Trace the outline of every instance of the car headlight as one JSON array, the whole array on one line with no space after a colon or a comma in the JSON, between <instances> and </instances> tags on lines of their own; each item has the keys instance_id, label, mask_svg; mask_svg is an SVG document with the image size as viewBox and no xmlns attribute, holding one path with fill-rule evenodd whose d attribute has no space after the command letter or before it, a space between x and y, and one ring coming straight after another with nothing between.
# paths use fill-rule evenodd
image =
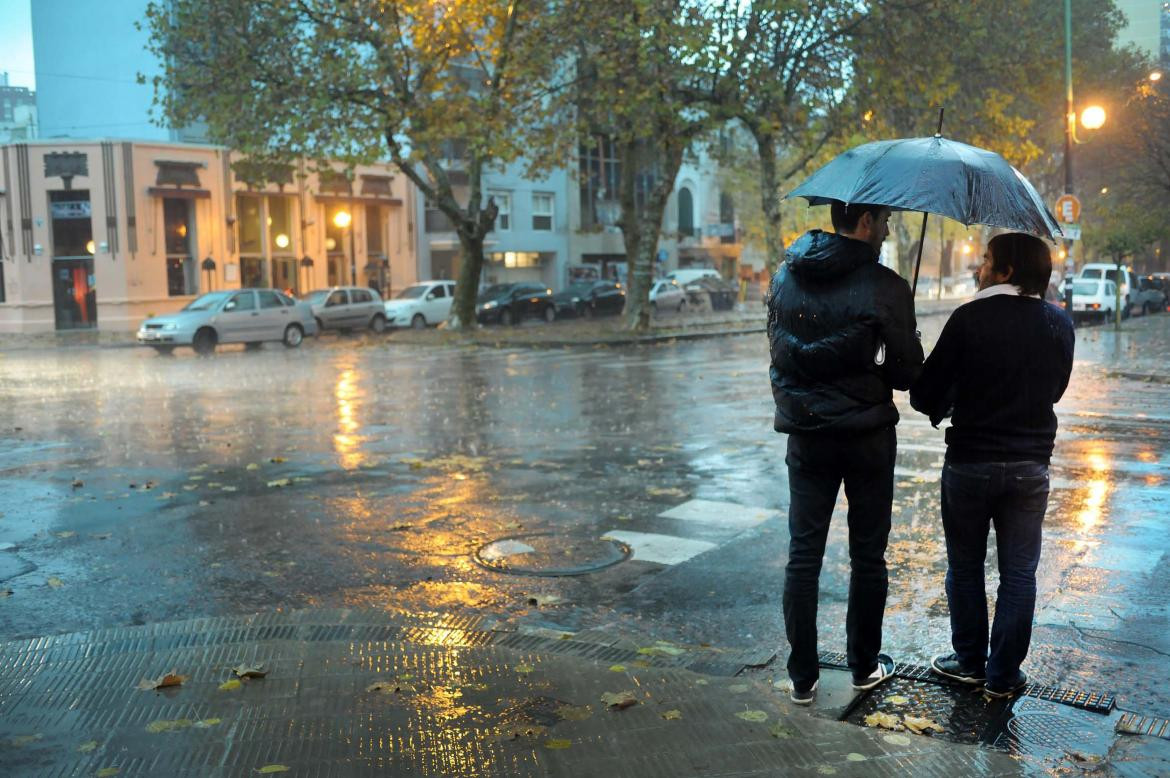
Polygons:
<instances>
[{"instance_id":1,"label":"car headlight","mask_svg":"<svg viewBox=\"0 0 1170 778\"><path fill-rule=\"evenodd\" d=\"M482 310L489 310L497 307L498 303L495 301L489 301L484 303L481 307Z\"/></svg>"},{"instance_id":2,"label":"car headlight","mask_svg":"<svg viewBox=\"0 0 1170 778\"><path fill-rule=\"evenodd\" d=\"M575 304L580 302L581 301L579 297L573 297L571 302Z\"/></svg>"},{"instance_id":3,"label":"car headlight","mask_svg":"<svg viewBox=\"0 0 1170 778\"><path fill-rule=\"evenodd\" d=\"M162 330L167 331L173 331L178 329L178 325L175 323L167 323L162 326Z\"/></svg>"}]
</instances>

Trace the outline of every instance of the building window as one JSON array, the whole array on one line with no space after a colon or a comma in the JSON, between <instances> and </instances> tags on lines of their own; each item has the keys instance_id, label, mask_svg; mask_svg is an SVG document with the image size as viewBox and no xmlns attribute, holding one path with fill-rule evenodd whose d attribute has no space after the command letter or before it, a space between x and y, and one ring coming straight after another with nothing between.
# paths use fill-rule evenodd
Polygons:
<instances>
[{"instance_id":1,"label":"building window","mask_svg":"<svg viewBox=\"0 0 1170 778\"><path fill-rule=\"evenodd\" d=\"M554 195L550 193L532 193L532 230L537 231L551 231L553 227L554 207Z\"/></svg>"},{"instance_id":2,"label":"building window","mask_svg":"<svg viewBox=\"0 0 1170 778\"><path fill-rule=\"evenodd\" d=\"M425 229L427 233L434 233L453 232L454 228L453 224L448 216L441 210L429 203L428 203L425 210Z\"/></svg>"},{"instance_id":3,"label":"building window","mask_svg":"<svg viewBox=\"0 0 1170 778\"><path fill-rule=\"evenodd\" d=\"M268 248L272 271L272 286L294 295L300 292L298 268L293 240L292 199L284 196L267 196L264 201L267 212L265 221L268 231Z\"/></svg>"},{"instance_id":4,"label":"building window","mask_svg":"<svg viewBox=\"0 0 1170 778\"><path fill-rule=\"evenodd\" d=\"M265 219L262 196L237 195L236 199L237 209L238 237L240 249L240 282L242 287L267 287L265 268L265 244L264 235Z\"/></svg>"},{"instance_id":5,"label":"building window","mask_svg":"<svg viewBox=\"0 0 1170 778\"><path fill-rule=\"evenodd\" d=\"M236 197L237 223L240 257L241 285L245 287L265 287L274 286L294 294L299 292L299 277L295 253L292 202L290 197L277 195L267 196L239 193ZM271 266L271 280L268 270Z\"/></svg>"},{"instance_id":6,"label":"building window","mask_svg":"<svg viewBox=\"0 0 1170 778\"><path fill-rule=\"evenodd\" d=\"M389 219L387 208L377 204L366 204L365 209L366 247L367 251L366 280L369 287L375 290L381 295L388 297L390 293L389 282L389 258L387 252Z\"/></svg>"},{"instance_id":7,"label":"building window","mask_svg":"<svg viewBox=\"0 0 1170 778\"><path fill-rule=\"evenodd\" d=\"M616 224L619 217L619 175L620 169L614 140L599 136L581 145L579 150L580 210L580 219L582 228Z\"/></svg>"},{"instance_id":8,"label":"building window","mask_svg":"<svg viewBox=\"0 0 1170 778\"><path fill-rule=\"evenodd\" d=\"M54 258L90 258L94 253L92 234L91 205L88 190L50 191L50 203L52 223L53 254Z\"/></svg>"},{"instance_id":9,"label":"building window","mask_svg":"<svg viewBox=\"0 0 1170 778\"><path fill-rule=\"evenodd\" d=\"M353 258L351 254L351 243L353 214L352 207L349 203L330 204L326 209L325 245L327 258L327 282L330 287L344 285L351 282L349 270Z\"/></svg>"},{"instance_id":10,"label":"building window","mask_svg":"<svg viewBox=\"0 0 1170 778\"><path fill-rule=\"evenodd\" d=\"M198 294L198 279L196 262L191 248L193 244L193 235L190 200L175 198L164 198L163 203L166 264L167 268L167 287L169 296L186 296Z\"/></svg>"},{"instance_id":11,"label":"building window","mask_svg":"<svg viewBox=\"0 0 1170 778\"><path fill-rule=\"evenodd\" d=\"M495 231L502 232L510 231L511 227L510 221L511 213L511 194L507 192L493 191L488 194L493 198L498 210L494 228Z\"/></svg>"},{"instance_id":12,"label":"building window","mask_svg":"<svg viewBox=\"0 0 1170 778\"><path fill-rule=\"evenodd\" d=\"M497 252L487 255L488 260L495 264L501 264L507 269L540 267L549 255L538 252Z\"/></svg>"},{"instance_id":13,"label":"building window","mask_svg":"<svg viewBox=\"0 0 1170 778\"><path fill-rule=\"evenodd\" d=\"M689 188L684 187L679 190L677 199L678 205L678 231L681 237L690 237L694 235L694 206L692 193Z\"/></svg>"}]
</instances>

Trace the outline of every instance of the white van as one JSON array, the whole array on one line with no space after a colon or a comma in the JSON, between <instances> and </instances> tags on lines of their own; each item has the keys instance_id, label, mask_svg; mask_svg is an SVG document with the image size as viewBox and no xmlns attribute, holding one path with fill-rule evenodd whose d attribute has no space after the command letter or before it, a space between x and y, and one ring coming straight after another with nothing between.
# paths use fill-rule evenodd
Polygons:
<instances>
[{"instance_id":1,"label":"white van","mask_svg":"<svg viewBox=\"0 0 1170 778\"><path fill-rule=\"evenodd\" d=\"M1117 281L1118 274L1116 265L1112 263L1088 263L1080 269L1074 280L1100 280ZM1134 300L1135 278L1131 268L1123 265L1121 269L1120 292L1122 300L1122 316L1127 316Z\"/></svg>"}]
</instances>

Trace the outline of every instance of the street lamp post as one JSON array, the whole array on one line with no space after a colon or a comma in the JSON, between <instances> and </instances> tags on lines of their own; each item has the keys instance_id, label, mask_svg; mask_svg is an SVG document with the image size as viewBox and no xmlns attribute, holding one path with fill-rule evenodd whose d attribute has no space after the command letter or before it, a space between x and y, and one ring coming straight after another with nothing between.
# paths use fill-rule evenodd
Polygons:
<instances>
[{"instance_id":1,"label":"street lamp post","mask_svg":"<svg viewBox=\"0 0 1170 778\"><path fill-rule=\"evenodd\" d=\"M1066 96L1064 173L1064 194L1073 195L1072 151L1076 117L1073 100L1072 63L1071 50L1071 0L1064 0L1065 44L1065 74ZM1072 252L1073 241L1065 239L1064 287L1065 308L1071 318L1073 315L1073 271L1075 267Z\"/></svg>"}]
</instances>

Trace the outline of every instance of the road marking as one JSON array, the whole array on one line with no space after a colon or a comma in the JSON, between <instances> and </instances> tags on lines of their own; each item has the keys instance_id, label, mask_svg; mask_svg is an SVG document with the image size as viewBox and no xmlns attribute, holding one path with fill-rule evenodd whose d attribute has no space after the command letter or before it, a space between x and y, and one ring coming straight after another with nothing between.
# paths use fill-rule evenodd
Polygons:
<instances>
[{"instance_id":1,"label":"road marking","mask_svg":"<svg viewBox=\"0 0 1170 778\"><path fill-rule=\"evenodd\" d=\"M659 517L746 529L756 525L768 519L778 517L780 512L767 509L746 506L735 503L697 499L693 499L659 514Z\"/></svg>"},{"instance_id":2,"label":"road marking","mask_svg":"<svg viewBox=\"0 0 1170 778\"><path fill-rule=\"evenodd\" d=\"M674 565L688 560L706 551L716 548L718 544L666 535L615 530L605 532L602 538L617 541L625 544L633 550L633 559L668 565Z\"/></svg>"}]
</instances>

